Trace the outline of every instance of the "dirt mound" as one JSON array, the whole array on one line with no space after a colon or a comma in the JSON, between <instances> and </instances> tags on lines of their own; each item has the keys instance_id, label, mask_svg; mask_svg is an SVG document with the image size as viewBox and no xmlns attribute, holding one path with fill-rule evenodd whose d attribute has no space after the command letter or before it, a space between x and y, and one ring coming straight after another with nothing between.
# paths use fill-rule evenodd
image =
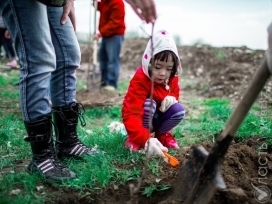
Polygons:
<instances>
[{"instance_id":1,"label":"dirt mound","mask_svg":"<svg viewBox=\"0 0 272 204\"><path fill-rule=\"evenodd\" d=\"M205 97L224 97L235 100L239 100L246 89L252 80L253 75L261 64L265 56L265 52L262 50L252 50L246 47L236 48L227 47L217 48L206 46L202 46L198 47L181 47L179 48L182 58L182 64L184 68L184 77L188 77L197 81L197 82L193 88L197 90L198 93ZM272 82L270 79L263 91L267 96L264 100L271 103L271 98ZM184 89L189 88L185 86Z\"/></svg>"},{"instance_id":2,"label":"dirt mound","mask_svg":"<svg viewBox=\"0 0 272 204\"><path fill-rule=\"evenodd\" d=\"M194 86L181 84L183 90L193 90L197 92L197 94L207 97L225 97L234 100L239 100L251 81L254 73L261 64L265 56L265 50L253 50L246 47L224 47L218 48L205 45L196 45L194 46L184 46L178 47L183 69L183 74L180 79L190 79L195 81ZM126 72L126 70L134 70L141 65L141 59L147 43L147 39L126 39L123 45L121 55L121 60L122 72ZM270 79L265 87L264 87L262 95L262 101L272 104L272 79ZM83 62L88 62L88 57L92 51L85 46L82 46L82 58Z\"/></svg>"}]
</instances>

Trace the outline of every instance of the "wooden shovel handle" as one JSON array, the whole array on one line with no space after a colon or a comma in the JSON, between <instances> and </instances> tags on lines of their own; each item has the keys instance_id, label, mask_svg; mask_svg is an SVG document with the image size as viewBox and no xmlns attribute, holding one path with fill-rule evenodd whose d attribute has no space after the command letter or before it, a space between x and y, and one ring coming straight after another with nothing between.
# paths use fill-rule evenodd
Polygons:
<instances>
[{"instance_id":1,"label":"wooden shovel handle","mask_svg":"<svg viewBox=\"0 0 272 204\"><path fill-rule=\"evenodd\" d=\"M262 64L261 66L256 72L253 78L253 80L247 89L243 97L237 106L229 119L226 124L223 130L217 139L217 141L221 141L223 139L228 135L230 135L234 136L234 135L246 116L252 105L265 85L270 75L269 68L268 70L267 60L265 59Z\"/></svg>"}]
</instances>

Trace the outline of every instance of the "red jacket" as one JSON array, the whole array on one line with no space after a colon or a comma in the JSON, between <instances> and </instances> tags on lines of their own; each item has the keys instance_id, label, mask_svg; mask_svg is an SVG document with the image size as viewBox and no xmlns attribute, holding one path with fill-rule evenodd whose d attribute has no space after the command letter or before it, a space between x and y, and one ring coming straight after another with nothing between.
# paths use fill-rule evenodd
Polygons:
<instances>
[{"instance_id":1,"label":"red jacket","mask_svg":"<svg viewBox=\"0 0 272 204\"><path fill-rule=\"evenodd\" d=\"M109 37L117 35L124 35L125 31L125 8L123 0L101 0L101 2L98 2L98 11L100 11L99 26L99 32L101 33L102 37Z\"/></svg>"},{"instance_id":2,"label":"red jacket","mask_svg":"<svg viewBox=\"0 0 272 204\"><path fill-rule=\"evenodd\" d=\"M136 72L133 78L131 79L129 87L123 102L122 113L123 122L125 126L127 132L132 142L144 147L146 142L149 138L149 132L147 128L143 127L143 119L144 111L143 106L146 99L150 97L151 89L151 80L147 77L143 71L141 66ZM159 108L163 99L168 95L176 97L177 101L179 98L179 90L180 92L179 83L179 77L175 76L174 78L170 78L168 85L169 85L170 89L166 91L165 85L163 84L154 83L153 98L157 104L157 109Z\"/></svg>"}]
</instances>

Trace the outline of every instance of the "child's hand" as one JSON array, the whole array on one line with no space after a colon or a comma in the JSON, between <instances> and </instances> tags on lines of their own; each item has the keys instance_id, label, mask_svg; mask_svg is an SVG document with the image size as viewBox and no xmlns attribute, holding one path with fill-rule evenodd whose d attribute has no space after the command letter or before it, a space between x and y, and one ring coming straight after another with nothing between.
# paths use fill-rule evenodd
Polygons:
<instances>
[{"instance_id":1,"label":"child's hand","mask_svg":"<svg viewBox=\"0 0 272 204\"><path fill-rule=\"evenodd\" d=\"M161 112L166 112L173 104L178 103L178 102L174 96L166 96L163 100L159 109Z\"/></svg>"},{"instance_id":2,"label":"child's hand","mask_svg":"<svg viewBox=\"0 0 272 204\"><path fill-rule=\"evenodd\" d=\"M168 152L168 150L165 146L164 147L161 143L157 138L151 138L146 142L145 146L145 150L147 154L148 157L151 157L153 155L162 157L164 160L164 161L168 163L168 159L164 154L163 152Z\"/></svg>"}]
</instances>

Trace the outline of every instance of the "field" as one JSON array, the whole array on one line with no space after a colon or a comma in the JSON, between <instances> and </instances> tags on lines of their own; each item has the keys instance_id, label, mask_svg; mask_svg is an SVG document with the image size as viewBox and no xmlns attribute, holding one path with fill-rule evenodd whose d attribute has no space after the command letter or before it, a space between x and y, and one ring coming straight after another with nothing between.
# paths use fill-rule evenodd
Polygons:
<instances>
[{"instance_id":1,"label":"field","mask_svg":"<svg viewBox=\"0 0 272 204\"><path fill-rule=\"evenodd\" d=\"M114 93L98 92L93 87L91 91L86 90L86 74L90 53L86 46L82 45L82 66L78 71L77 100L84 105L87 125L83 127L79 126L78 130L81 140L91 146L96 146L102 153L92 157L85 157L80 160L72 159L63 160L65 164L79 175L77 179L69 182L53 183L45 180L37 175L29 175L25 170L31 158L30 147L22 140L26 133L24 129L20 113L18 88L17 84L19 71L6 69L5 65L1 65L0 74L0 95L1 99L0 112L0 158L0 203L68 203L121 204L130 202L129 184L137 185L142 174L145 161L145 155L141 153L132 153L123 147L125 136L119 133L110 132L108 126L113 121L121 121L121 104L130 79L134 72L141 62L141 57L147 43L146 39L131 39L125 41L121 55L122 65L118 91ZM179 151L170 150L170 153L178 158L181 163L177 168L173 168L158 158L153 158L148 162L146 175L137 198L139 204L176 203L183 203L178 198L181 182L180 173L191 154L193 145L200 144L210 151L217 136L224 126L252 79L253 75L265 57L265 50L254 50L244 47L225 47L217 48L206 45L196 44L197 45L179 47L183 70L180 80L181 90L180 102L186 108L186 117L173 131L181 147ZM222 174L227 187L223 190L218 190L210 203L215 204L241 203L250 204L260 203L254 195L258 195L252 185L259 187L263 186L272 192L272 82L270 78L237 133L228 151L222 166ZM268 199L265 203L272 203L272 199Z\"/></svg>"}]
</instances>

